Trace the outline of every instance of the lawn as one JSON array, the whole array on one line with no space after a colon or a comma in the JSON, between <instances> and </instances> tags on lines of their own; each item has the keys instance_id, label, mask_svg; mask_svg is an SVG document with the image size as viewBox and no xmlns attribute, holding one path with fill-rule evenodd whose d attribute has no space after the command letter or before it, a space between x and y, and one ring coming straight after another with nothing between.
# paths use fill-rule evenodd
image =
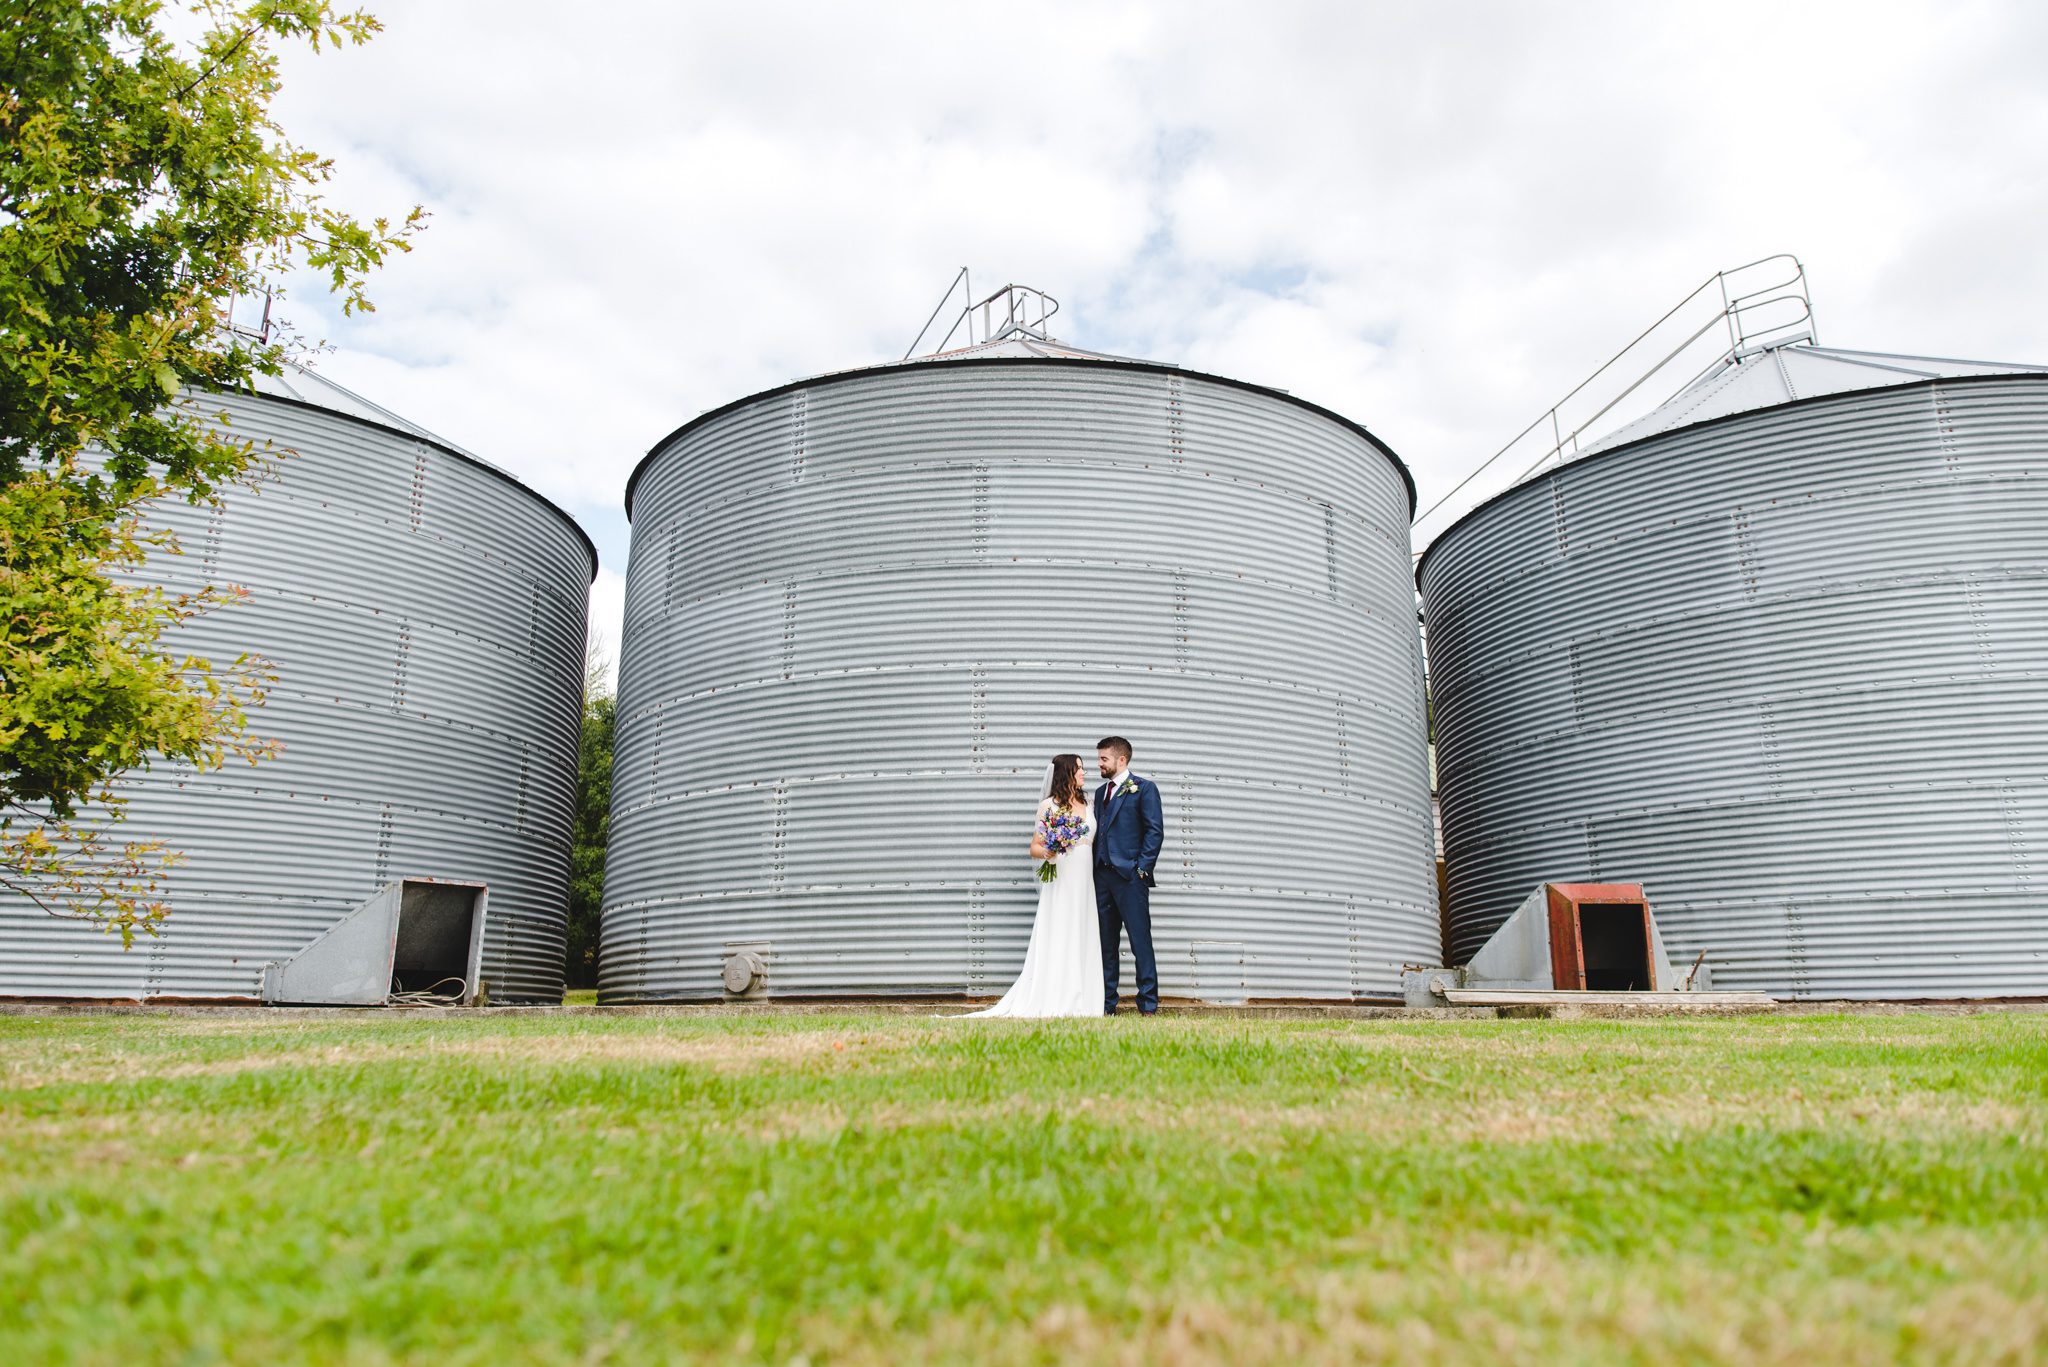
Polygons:
<instances>
[{"instance_id":1,"label":"lawn","mask_svg":"<svg viewBox=\"0 0 2048 1367\"><path fill-rule=\"evenodd\" d=\"M201 1016L0 1016L0 1343L7 1365L52 1361L1131 1361L2038 1361L2048 1358L2048 1014L1796 1016L1645 1021L1293 1021L1201 1018L959 1024L874 1014L772 1017L415 1013L295 1019L241 1010Z\"/></svg>"}]
</instances>

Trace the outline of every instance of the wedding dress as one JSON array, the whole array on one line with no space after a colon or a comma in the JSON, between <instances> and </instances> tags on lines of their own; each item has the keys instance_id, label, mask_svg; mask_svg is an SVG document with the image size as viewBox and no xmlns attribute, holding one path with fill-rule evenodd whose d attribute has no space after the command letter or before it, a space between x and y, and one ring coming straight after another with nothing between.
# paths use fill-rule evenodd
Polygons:
<instances>
[{"instance_id":1,"label":"wedding dress","mask_svg":"<svg viewBox=\"0 0 2048 1367\"><path fill-rule=\"evenodd\" d=\"M1103 972L1100 935L1093 877L1094 856L1093 837L1099 824L1091 804L1086 810L1083 838L1053 860L1058 876L1040 886L1038 909L1023 965L1013 985L996 1005L965 1017L1003 1017L1028 1018L1101 1016L1103 1009ZM1051 802L1049 798L1039 804L1038 814L1041 819Z\"/></svg>"}]
</instances>

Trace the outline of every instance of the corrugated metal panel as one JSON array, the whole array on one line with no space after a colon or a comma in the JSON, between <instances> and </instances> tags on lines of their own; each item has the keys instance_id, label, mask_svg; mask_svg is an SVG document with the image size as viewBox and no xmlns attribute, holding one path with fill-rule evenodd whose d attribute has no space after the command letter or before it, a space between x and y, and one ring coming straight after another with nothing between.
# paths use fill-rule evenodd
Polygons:
<instances>
[{"instance_id":1,"label":"corrugated metal panel","mask_svg":"<svg viewBox=\"0 0 2048 1367\"><path fill-rule=\"evenodd\" d=\"M251 650L273 661L281 681L252 728L285 744L278 760L202 773L168 765L128 781L130 838L160 838L189 855L169 881L174 914L161 936L124 953L116 940L13 901L0 901L0 996L256 996L262 963L294 952L385 883L414 874L489 884L490 916L483 971L494 1000L559 1001L563 979L567 874L590 551L580 531L560 513L504 476L413 436L299 404L238 396L221 400L238 432L293 451L258 487L231 490L220 509L165 506L159 520L177 530L186 553L153 561L150 574L175 588L224 581L249 588L250 601L198 619L175 635L173 647L225 660Z\"/></svg>"},{"instance_id":2,"label":"corrugated metal panel","mask_svg":"<svg viewBox=\"0 0 2048 1367\"><path fill-rule=\"evenodd\" d=\"M1620 878L1644 883L1674 954L1709 953L1717 986L1813 997L1968 997L2048 994L2048 927L2039 880L2048 843L2048 376L1944 380L1848 393L1689 427L1563 467L1484 506L1438 539L1420 573L1429 628L1454 959L1469 958L1536 882Z\"/></svg>"},{"instance_id":3,"label":"corrugated metal panel","mask_svg":"<svg viewBox=\"0 0 2048 1367\"><path fill-rule=\"evenodd\" d=\"M601 974L607 1000L716 997L725 945L767 942L773 994L997 992L1020 965L1038 889L1023 849L1045 759L1117 731L1136 742L1135 769L1163 786L1168 830L1153 918L1167 994L1339 998L1398 995L1398 967L1438 955L1419 647L1407 566L1408 494L1400 468L1357 430L1286 397L1185 374L1047 359L851 373L724 410L659 447L635 482Z\"/></svg>"}]
</instances>

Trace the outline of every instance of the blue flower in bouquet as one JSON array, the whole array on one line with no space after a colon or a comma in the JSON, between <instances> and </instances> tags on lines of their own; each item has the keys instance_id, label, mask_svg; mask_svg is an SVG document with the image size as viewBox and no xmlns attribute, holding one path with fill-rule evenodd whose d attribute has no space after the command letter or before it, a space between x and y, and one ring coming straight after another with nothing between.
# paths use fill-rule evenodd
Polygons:
<instances>
[{"instance_id":1,"label":"blue flower in bouquet","mask_svg":"<svg viewBox=\"0 0 2048 1367\"><path fill-rule=\"evenodd\" d=\"M1054 860L1069 850L1082 839L1086 832L1086 818L1083 812L1055 807L1048 810L1038 823L1036 833L1039 840L1046 848L1050 857L1038 866L1039 881L1051 881L1057 877L1058 869Z\"/></svg>"}]
</instances>

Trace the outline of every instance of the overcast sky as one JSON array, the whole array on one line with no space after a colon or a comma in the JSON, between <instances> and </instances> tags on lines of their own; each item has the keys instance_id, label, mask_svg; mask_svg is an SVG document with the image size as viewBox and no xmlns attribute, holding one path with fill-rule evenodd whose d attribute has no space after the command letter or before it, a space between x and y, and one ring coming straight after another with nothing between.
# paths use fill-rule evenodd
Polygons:
<instances>
[{"instance_id":1,"label":"overcast sky","mask_svg":"<svg viewBox=\"0 0 2048 1367\"><path fill-rule=\"evenodd\" d=\"M787 379L899 357L959 265L982 291L1012 279L1056 294L1064 340L1280 386L1360 420L1407 461L1428 504L1714 270L1789 250L1807 263L1821 340L1834 346L2048 363L2048 5L2006 4L1359 4L705 5L371 0L387 29L369 48L290 59L278 113L295 137L338 161L337 198L363 213L427 206L431 229L375 282L376 315L344 321L310 288L289 309L302 331L336 345L321 371L511 471L578 517L602 552L592 623L615 650L629 533L621 502L626 476L652 443L698 412Z\"/></svg>"}]
</instances>

